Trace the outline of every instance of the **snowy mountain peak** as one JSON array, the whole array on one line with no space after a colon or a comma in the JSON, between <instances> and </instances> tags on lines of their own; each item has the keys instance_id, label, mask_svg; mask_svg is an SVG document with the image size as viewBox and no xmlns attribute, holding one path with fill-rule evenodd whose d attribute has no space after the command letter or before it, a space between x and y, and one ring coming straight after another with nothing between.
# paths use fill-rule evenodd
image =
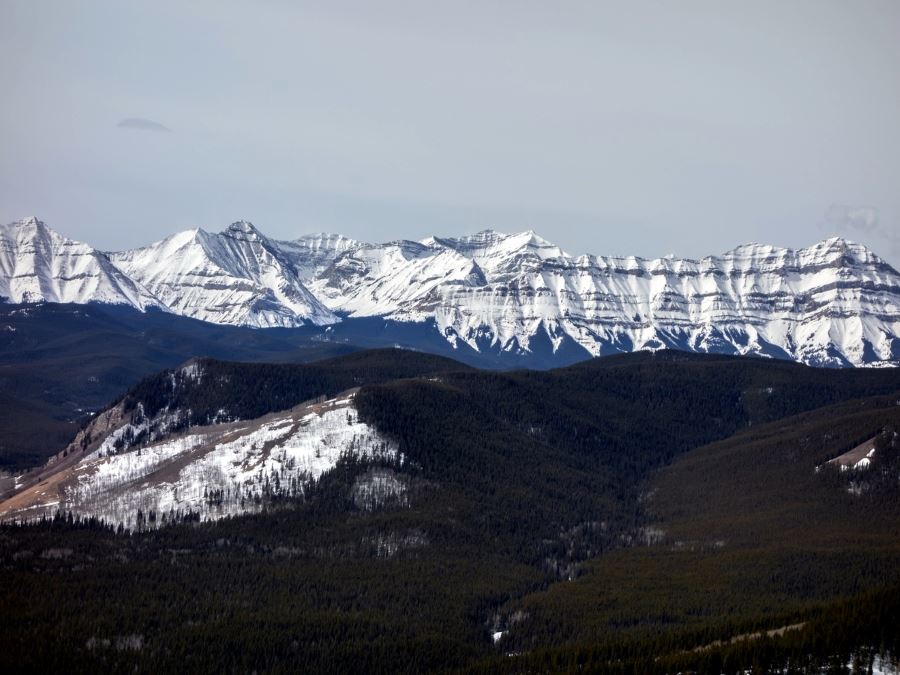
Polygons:
<instances>
[{"instance_id":1,"label":"snowy mountain peak","mask_svg":"<svg viewBox=\"0 0 900 675\"><path fill-rule=\"evenodd\" d=\"M676 348L694 351L768 355L822 365L857 365L900 361L900 274L863 245L836 236L798 250L751 242L701 260L582 255L575 258L531 230L508 234L487 230L463 236L368 244L335 234L309 234L292 241L271 241L248 221L237 221L218 234L199 229L178 233L144 248L104 256L85 245L65 240L33 217L0 228L0 295L17 300L89 301L100 297L141 307L160 304L177 313L212 322L264 327L335 323L339 312L350 317L382 317L402 322L430 322L452 346L512 355L544 352L586 356L644 349ZM104 283L82 288L80 279L101 279Z\"/></svg>"},{"instance_id":2,"label":"snowy mountain peak","mask_svg":"<svg viewBox=\"0 0 900 675\"><path fill-rule=\"evenodd\" d=\"M784 251L785 249L766 244L762 244L757 242L747 242L738 245L729 251L723 254L722 257L726 257L730 255L740 255L745 256L750 255L769 254L775 251ZM714 256L706 256L709 257L716 257Z\"/></svg>"},{"instance_id":3,"label":"snowy mountain peak","mask_svg":"<svg viewBox=\"0 0 900 675\"><path fill-rule=\"evenodd\" d=\"M34 216L29 216L31 217L24 218L16 222L23 227L46 227L45 223Z\"/></svg>"},{"instance_id":4,"label":"snowy mountain peak","mask_svg":"<svg viewBox=\"0 0 900 675\"><path fill-rule=\"evenodd\" d=\"M232 222L222 233L222 234L236 239L250 241L268 240L251 222L243 220Z\"/></svg>"},{"instance_id":5,"label":"snowy mountain peak","mask_svg":"<svg viewBox=\"0 0 900 675\"><path fill-rule=\"evenodd\" d=\"M292 242L297 245L301 245L312 251L342 251L362 245L362 242L339 234L321 233L310 233L302 236Z\"/></svg>"},{"instance_id":6,"label":"snowy mountain peak","mask_svg":"<svg viewBox=\"0 0 900 675\"><path fill-rule=\"evenodd\" d=\"M471 250L482 250L502 246L510 251L522 248L558 248L532 230L528 230L514 233L503 233L490 229L486 229L470 235L465 235L458 237L431 237L422 241L429 245L456 248L465 248Z\"/></svg>"},{"instance_id":7,"label":"snowy mountain peak","mask_svg":"<svg viewBox=\"0 0 900 675\"><path fill-rule=\"evenodd\" d=\"M320 275L339 256L347 251L369 245L339 234L314 233L304 235L293 241L278 241L277 245L282 253L290 262L303 282L308 283Z\"/></svg>"},{"instance_id":8,"label":"snowy mountain peak","mask_svg":"<svg viewBox=\"0 0 900 675\"><path fill-rule=\"evenodd\" d=\"M499 273L513 273L519 268L527 267L533 269L542 265L544 261L568 256L560 248L530 230L511 234L500 233L493 230L484 230L472 235L442 238L432 237L422 242L431 247L451 249L477 263L481 268Z\"/></svg>"},{"instance_id":9,"label":"snowy mountain peak","mask_svg":"<svg viewBox=\"0 0 900 675\"><path fill-rule=\"evenodd\" d=\"M8 236L12 236L21 241L31 240L38 238L48 241L55 239L62 241L70 241L47 226L45 222L33 216L31 216L0 227L6 228L8 232Z\"/></svg>"},{"instance_id":10,"label":"snowy mountain peak","mask_svg":"<svg viewBox=\"0 0 900 675\"><path fill-rule=\"evenodd\" d=\"M855 259L861 261L881 261L881 259L865 245L836 236L826 239L810 248L815 249L820 249L829 253L838 253L844 255L850 255Z\"/></svg>"},{"instance_id":11,"label":"snowy mountain peak","mask_svg":"<svg viewBox=\"0 0 900 675\"><path fill-rule=\"evenodd\" d=\"M143 248L114 254L110 257L120 269L143 283L175 312L198 319L219 323L267 327L333 323L338 319L310 293L278 246L247 221L237 221L217 235L198 229L179 233Z\"/></svg>"},{"instance_id":12,"label":"snowy mountain peak","mask_svg":"<svg viewBox=\"0 0 900 675\"><path fill-rule=\"evenodd\" d=\"M866 248L864 245L851 241L839 236L833 236L823 240L818 245L823 245L832 248Z\"/></svg>"},{"instance_id":13,"label":"snowy mountain peak","mask_svg":"<svg viewBox=\"0 0 900 675\"><path fill-rule=\"evenodd\" d=\"M872 266L889 272L893 269L864 245L838 237L831 237L805 248L797 250L760 244L746 244L735 248L719 257L711 257L703 260L715 265L725 264L742 269L799 268L810 270L814 268L845 268L852 269L858 266Z\"/></svg>"},{"instance_id":14,"label":"snowy mountain peak","mask_svg":"<svg viewBox=\"0 0 900 675\"><path fill-rule=\"evenodd\" d=\"M161 303L143 287L116 269L104 254L83 243L73 241L55 232L36 217L30 217L0 227L0 297L15 302L101 303L130 305L142 311L150 307L163 308Z\"/></svg>"}]
</instances>

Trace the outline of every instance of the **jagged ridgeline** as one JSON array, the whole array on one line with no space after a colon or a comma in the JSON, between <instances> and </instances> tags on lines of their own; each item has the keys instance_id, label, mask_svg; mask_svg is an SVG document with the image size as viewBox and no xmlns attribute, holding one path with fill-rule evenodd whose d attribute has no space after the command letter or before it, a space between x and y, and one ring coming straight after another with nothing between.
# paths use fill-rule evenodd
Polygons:
<instances>
[{"instance_id":1,"label":"jagged ridgeline","mask_svg":"<svg viewBox=\"0 0 900 675\"><path fill-rule=\"evenodd\" d=\"M690 259L571 255L533 232L507 234L489 231L458 237L429 237L421 241L357 242L338 235L313 235L286 242L271 239L249 222L238 221L217 234L198 229L178 233L139 249L105 253L61 236L33 217L0 227L0 297L12 302L106 303L161 311L213 323L264 328L304 328L323 339L334 337L333 326L366 319L387 320L407 327L433 349L435 344L500 365L553 367L596 356L661 348L710 353L763 355L825 366L895 365L900 355L900 275L885 261L861 244L834 237L799 250L749 243L722 254Z\"/></svg>"}]
</instances>

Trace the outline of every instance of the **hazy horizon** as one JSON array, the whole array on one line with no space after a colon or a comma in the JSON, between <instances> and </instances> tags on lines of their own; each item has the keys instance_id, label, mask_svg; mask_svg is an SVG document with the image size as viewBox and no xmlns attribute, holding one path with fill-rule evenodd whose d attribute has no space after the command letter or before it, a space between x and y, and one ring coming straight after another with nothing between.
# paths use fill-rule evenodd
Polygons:
<instances>
[{"instance_id":1,"label":"hazy horizon","mask_svg":"<svg viewBox=\"0 0 900 675\"><path fill-rule=\"evenodd\" d=\"M335 3L326 7L280 2L125 3L0 0L0 84L8 95L0 114L0 223L35 215L65 235L108 251L137 247L194 226L217 232L239 218L251 221L276 240L324 230L371 242L477 232L533 230L572 254L703 257L752 241L797 249L834 235L863 243L896 267L900 266L900 81L895 72L900 59L900 4L882 0L733 4L711 2L559 3Z\"/></svg>"}]
</instances>

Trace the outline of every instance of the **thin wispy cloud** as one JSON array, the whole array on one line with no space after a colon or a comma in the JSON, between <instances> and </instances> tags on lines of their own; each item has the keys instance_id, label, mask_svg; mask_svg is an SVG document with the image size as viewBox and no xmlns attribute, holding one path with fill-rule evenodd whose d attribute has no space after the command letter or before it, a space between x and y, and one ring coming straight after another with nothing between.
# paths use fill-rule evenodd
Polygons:
<instances>
[{"instance_id":1,"label":"thin wispy cloud","mask_svg":"<svg viewBox=\"0 0 900 675\"><path fill-rule=\"evenodd\" d=\"M123 129L132 129L145 131L162 132L169 132L172 130L158 122L144 118L127 118L120 121L116 126Z\"/></svg>"},{"instance_id":2,"label":"thin wispy cloud","mask_svg":"<svg viewBox=\"0 0 900 675\"><path fill-rule=\"evenodd\" d=\"M895 254L900 253L900 234L893 228L885 226L879 219L879 214L877 209L871 206L852 206L840 204L833 204L826 211L823 225L823 229L831 232L846 233L857 236L864 235L870 238L875 237L887 242L891 248L891 253Z\"/></svg>"}]
</instances>

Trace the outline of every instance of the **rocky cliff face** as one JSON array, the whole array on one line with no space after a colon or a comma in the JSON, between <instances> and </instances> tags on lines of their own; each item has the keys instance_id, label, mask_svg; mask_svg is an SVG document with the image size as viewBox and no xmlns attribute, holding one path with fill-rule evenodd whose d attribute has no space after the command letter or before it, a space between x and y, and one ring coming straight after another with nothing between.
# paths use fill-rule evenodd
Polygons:
<instances>
[{"instance_id":1,"label":"rocky cliff face","mask_svg":"<svg viewBox=\"0 0 900 675\"><path fill-rule=\"evenodd\" d=\"M900 274L863 246L835 238L798 251L755 244L743 245L723 255L694 260L570 256L531 232L507 235L487 231L469 237L356 248L340 255L310 286L325 304L355 316L383 316L415 322L433 317L449 341L462 341L475 348L518 352L531 350L536 343L557 350L565 343L574 343L592 355L644 349L675 348L696 351L776 356L819 365L856 365L900 358Z\"/></svg>"},{"instance_id":2,"label":"rocky cliff face","mask_svg":"<svg viewBox=\"0 0 900 675\"><path fill-rule=\"evenodd\" d=\"M572 256L532 232L507 234L485 231L471 236L366 244L338 235L310 235L288 243L271 240L243 220L215 235L201 230L182 232L144 248L105 256L47 230L40 238L27 234L37 226L24 221L3 228L0 293L14 301L125 302L141 308L157 305L176 313L212 322L262 327L336 323L342 317L382 317L402 322L432 322L451 345L467 345L479 351L512 355L542 352L593 355L661 348L781 357L816 365L885 365L900 359L900 274L864 246L834 237L799 251L749 243L724 254L700 259ZM70 286L84 260L89 263L86 281ZM44 252L43 239L58 242Z\"/></svg>"},{"instance_id":3,"label":"rocky cliff face","mask_svg":"<svg viewBox=\"0 0 900 675\"><path fill-rule=\"evenodd\" d=\"M320 275L337 256L346 251L359 247L362 242L337 234L317 233L303 236L295 240L277 242L278 247L284 256L288 259L300 278L305 283L310 282Z\"/></svg>"},{"instance_id":4,"label":"rocky cliff face","mask_svg":"<svg viewBox=\"0 0 900 675\"><path fill-rule=\"evenodd\" d=\"M47 302L84 304L90 302L130 305L142 310L152 307L159 307L161 303L146 289L116 268L104 254L83 243L73 241L58 234L36 218L31 217L6 225L0 225L0 297L14 303Z\"/></svg>"},{"instance_id":5,"label":"rocky cliff face","mask_svg":"<svg viewBox=\"0 0 900 675\"><path fill-rule=\"evenodd\" d=\"M211 233L198 229L179 233L144 248L109 255L122 271L143 284L173 312L208 322L261 327L292 327L308 323L327 324L338 319L310 293L301 281L294 267L276 244L264 236L250 223L239 221L220 233Z\"/></svg>"}]
</instances>

